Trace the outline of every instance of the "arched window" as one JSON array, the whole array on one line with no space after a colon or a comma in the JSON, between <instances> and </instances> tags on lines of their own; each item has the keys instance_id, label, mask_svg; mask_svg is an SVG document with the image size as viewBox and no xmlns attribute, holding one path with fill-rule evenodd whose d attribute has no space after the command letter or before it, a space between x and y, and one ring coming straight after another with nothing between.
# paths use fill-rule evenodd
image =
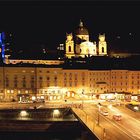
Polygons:
<instances>
[{"instance_id":1,"label":"arched window","mask_svg":"<svg viewBox=\"0 0 140 140\"><path fill-rule=\"evenodd\" d=\"M80 54L82 52L81 48L80 50Z\"/></svg>"},{"instance_id":2,"label":"arched window","mask_svg":"<svg viewBox=\"0 0 140 140\"><path fill-rule=\"evenodd\" d=\"M71 46L69 46L69 52L71 52Z\"/></svg>"},{"instance_id":3,"label":"arched window","mask_svg":"<svg viewBox=\"0 0 140 140\"><path fill-rule=\"evenodd\" d=\"M102 53L104 53L104 47L102 47Z\"/></svg>"}]
</instances>

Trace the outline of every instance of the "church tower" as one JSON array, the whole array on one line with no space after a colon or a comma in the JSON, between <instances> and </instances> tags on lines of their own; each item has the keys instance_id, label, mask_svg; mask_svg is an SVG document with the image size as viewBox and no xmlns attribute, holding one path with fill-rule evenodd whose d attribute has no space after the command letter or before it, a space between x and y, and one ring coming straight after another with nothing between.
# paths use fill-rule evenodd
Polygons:
<instances>
[{"instance_id":1,"label":"church tower","mask_svg":"<svg viewBox=\"0 0 140 140\"><path fill-rule=\"evenodd\" d=\"M65 47L66 54L65 52L66 56L66 57L70 58L74 56L75 56L74 51L74 42L72 33L68 34L66 34L66 38Z\"/></svg>"},{"instance_id":2,"label":"church tower","mask_svg":"<svg viewBox=\"0 0 140 140\"><path fill-rule=\"evenodd\" d=\"M99 38L98 51L99 55L103 55L101 56L106 55L107 55L107 44L105 40L105 34L101 35L102 34L99 34Z\"/></svg>"}]
</instances>

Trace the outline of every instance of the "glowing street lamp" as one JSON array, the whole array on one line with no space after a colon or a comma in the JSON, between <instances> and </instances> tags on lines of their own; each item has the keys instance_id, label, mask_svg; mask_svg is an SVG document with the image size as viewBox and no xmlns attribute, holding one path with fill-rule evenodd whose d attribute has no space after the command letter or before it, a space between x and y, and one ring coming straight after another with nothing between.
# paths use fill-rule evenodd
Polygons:
<instances>
[{"instance_id":1,"label":"glowing street lamp","mask_svg":"<svg viewBox=\"0 0 140 140\"><path fill-rule=\"evenodd\" d=\"M28 115L27 111L23 110L20 112L20 116L23 117L29 116Z\"/></svg>"},{"instance_id":2,"label":"glowing street lamp","mask_svg":"<svg viewBox=\"0 0 140 140\"><path fill-rule=\"evenodd\" d=\"M134 106L134 109L138 111L139 110L138 106Z\"/></svg>"},{"instance_id":3,"label":"glowing street lamp","mask_svg":"<svg viewBox=\"0 0 140 140\"><path fill-rule=\"evenodd\" d=\"M58 118L60 115L60 111L58 109L54 109L56 110L53 110L53 118Z\"/></svg>"}]
</instances>

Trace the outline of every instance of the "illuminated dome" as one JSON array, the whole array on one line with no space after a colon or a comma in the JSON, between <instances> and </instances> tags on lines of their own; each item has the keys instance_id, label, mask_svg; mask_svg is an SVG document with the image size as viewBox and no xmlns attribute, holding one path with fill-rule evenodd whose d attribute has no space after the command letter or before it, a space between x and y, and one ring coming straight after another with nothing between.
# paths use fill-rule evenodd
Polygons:
<instances>
[{"instance_id":1,"label":"illuminated dome","mask_svg":"<svg viewBox=\"0 0 140 140\"><path fill-rule=\"evenodd\" d=\"M88 30L83 26L83 22L81 20L78 28L76 31L76 35L89 35Z\"/></svg>"}]
</instances>

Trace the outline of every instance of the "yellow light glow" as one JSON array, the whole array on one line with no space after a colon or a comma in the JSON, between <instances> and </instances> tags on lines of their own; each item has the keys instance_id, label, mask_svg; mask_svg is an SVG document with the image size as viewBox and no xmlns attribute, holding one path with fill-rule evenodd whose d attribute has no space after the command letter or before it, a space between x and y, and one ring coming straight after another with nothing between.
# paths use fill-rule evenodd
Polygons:
<instances>
[{"instance_id":1,"label":"yellow light glow","mask_svg":"<svg viewBox=\"0 0 140 140\"><path fill-rule=\"evenodd\" d=\"M53 110L53 117L56 118L60 116L60 111L58 109L54 109L56 110Z\"/></svg>"},{"instance_id":2,"label":"yellow light glow","mask_svg":"<svg viewBox=\"0 0 140 140\"><path fill-rule=\"evenodd\" d=\"M54 96L54 100L56 100L56 96Z\"/></svg>"},{"instance_id":3,"label":"yellow light glow","mask_svg":"<svg viewBox=\"0 0 140 140\"><path fill-rule=\"evenodd\" d=\"M109 106L108 104L108 108L111 109L112 107L111 103Z\"/></svg>"},{"instance_id":4,"label":"yellow light glow","mask_svg":"<svg viewBox=\"0 0 140 140\"><path fill-rule=\"evenodd\" d=\"M11 90L11 93L14 93L14 90Z\"/></svg>"},{"instance_id":5,"label":"yellow light glow","mask_svg":"<svg viewBox=\"0 0 140 140\"><path fill-rule=\"evenodd\" d=\"M51 96L48 98L51 100L54 98Z\"/></svg>"},{"instance_id":6,"label":"yellow light glow","mask_svg":"<svg viewBox=\"0 0 140 140\"><path fill-rule=\"evenodd\" d=\"M89 99L92 99L91 95L90 97L89 95Z\"/></svg>"},{"instance_id":7,"label":"yellow light glow","mask_svg":"<svg viewBox=\"0 0 140 140\"><path fill-rule=\"evenodd\" d=\"M138 106L135 106L134 108L135 110L139 110Z\"/></svg>"},{"instance_id":8,"label":"yellow light glow","mask_svg":"<svg viewBox=\"0 0 140 140\"><path fill-rule=\"evenodd\" d=\"M44 99L44 96L39 97L42 99Z\"/></svg>"},{"instance_id":9,"label":"yellow light glow","mask_svg":"<svg viewBox=\"0 0 140 140\"><path fill-rule=\"evenodd\" d=\"M67 96L70 97L70 92L69 93L68 91Z\"/></svg>"},{"instance_id":10,"label":"yellow light glow","mask_svg":"<svg viewBox=\"0 0 140 140\"><path fill-rule=\"evenodd\" d=\"M24 110L20 112L20 116L23 117L29 116L28 115L27 111Z\"/></svg>"},{"instance_id":11,"label":"yellow light glow","mask_svg":"<svg viewBox=\"0 0 140 140\"><path fill-rule=\"evenodd\" d=\"M10 90L7 90L7 93L10 93Z\"/></svg>"},{"instance_id":12,"label":"yellow light glow","mask_svg":"<svg viewBox=\"0 0 140 140\"><path fill-rule=\"evenodd\" d=\"M72 97L74 97L74 93L72 93Z\"/></svg>"},{"instance_id":13,"label":"yellow light glow","mask_svg":"<svg viewBox=\"0 0 140 140\"><path fill-rule=\"evenodd\" d=\"M34 96L32 96L32 100L35 100L37 98Z\"/></svg>"},{"instance_id":14,"label":"yellow light glow","mask_svg":"<svg viewBox=\"0 0 140 140\"><path fill-rule=\"evenodd\" d=\"M58 100L61 99L61 96L58 96L57 98Z\"/></svg>"}]
</instances>

